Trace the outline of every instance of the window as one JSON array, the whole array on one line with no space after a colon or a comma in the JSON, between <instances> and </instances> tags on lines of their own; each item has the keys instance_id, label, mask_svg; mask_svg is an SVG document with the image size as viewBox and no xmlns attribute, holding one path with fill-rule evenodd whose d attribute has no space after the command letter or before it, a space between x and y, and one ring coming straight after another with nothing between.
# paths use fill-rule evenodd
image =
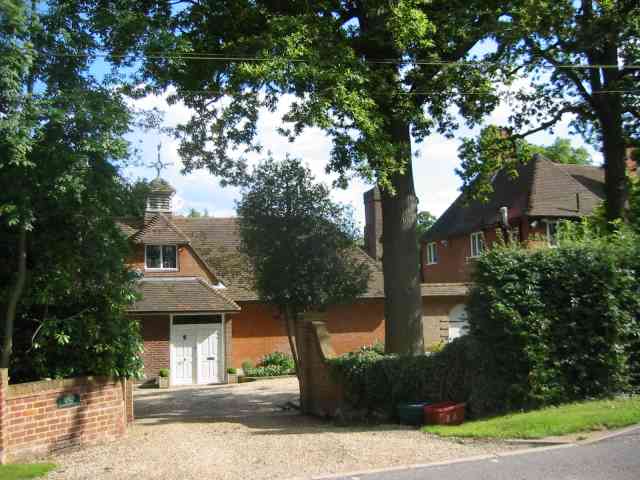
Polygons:
<instances>
[{"instance_id":1,"label":"window","mask_svg":"<svg viewBox=\"0 0 640 480\"><path fill-rule=\"evenodd\" d=\"M438 263L437 251L435 242L432 242L427 244L427 265L434 264Z\"/></svg>"},{"instance_id":2,"label":"window","mask_svg":"<svg viewBox=\"0 0 640 480\"><path fill-rule=\"evenodd\" d=\"M470 235L471 241L471 258L478 257L484 252L485 245L483 232L475 232Z\"/></svg>"},{"instance_id":3,"label":"window","mask_svg":"<svg viewBox=\"0 0 640 480\"><path fill-rule=\"evenodd\" d=\"M458 304L449 312L449 320L448 339L449 341L467 334L469 329L468 318L466 308L464 304Z\"/></svg>"},{"instance_id":4,"label":"window","mask_svg":"<svg viewBox=\"0 0 640 480\"><path fill-rule=\"evenodd\" d=\"M547 222L546 225L547 237L547 241L549 246L557 246L558 241L557 236L557 227L558 223L554 221L552 222Z\"/></svg>"},{"instance_id":5,"label":"window","mask_svg":"<svg viewBox=\"0 0 640 480\"><path fill-rule=\"evenodd\" d=\"M145 245L145 268L149 269L168 270L177 270L177 249L175 245Z\"/></svg>"}]
</instances>

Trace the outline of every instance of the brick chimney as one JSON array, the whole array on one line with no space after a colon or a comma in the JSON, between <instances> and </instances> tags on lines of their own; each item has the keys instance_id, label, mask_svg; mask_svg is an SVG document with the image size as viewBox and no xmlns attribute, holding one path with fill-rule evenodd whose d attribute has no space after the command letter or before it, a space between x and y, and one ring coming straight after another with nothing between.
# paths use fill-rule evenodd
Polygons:
<instances>
[{"instance_id":1,"label":"brick chimney","mask_svg":"<svg viewBox=\"0 0 640 480\"><path fill-rule=\"evenodd\" d=\"M383 252L382 241L382 231L383 227L382 216L382 209L380 192L377 186L364 193L365 221L365 230L364 234L365 248L366 252L374 259L381 260Z\"/></svg>"}]
</instances>

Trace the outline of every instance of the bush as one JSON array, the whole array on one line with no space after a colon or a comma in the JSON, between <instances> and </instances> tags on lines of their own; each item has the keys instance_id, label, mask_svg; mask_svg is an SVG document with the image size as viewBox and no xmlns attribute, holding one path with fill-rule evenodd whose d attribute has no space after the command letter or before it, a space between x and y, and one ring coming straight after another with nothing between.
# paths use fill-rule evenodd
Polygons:
<instances>
[{"instance_id":1,"label":"bush","mask_svg":"<svg viewBox=\"0 0 640 480\"><path fill-rule=\"evenodd\" d=\"M369 352L371 351L379 354L382 355L385 353L385 347L384 343L378 340L374 343L370 345L365 345L360 347L360 352Z\"/></svg>"},{"instance_id":2,"label":"bush","mask_svg":"<svg viewBox=\"0 0 640 480\"><path fill-rule=\"evenodd\" d=\"M170 372L168 368L161 368L158 373L159 377L166 378L168 378Z\"/></svg>"},{"instance_id":3,"label":"bush","mask_svg":"<svg viewBox=\"0 0 640 480\"><path fill-rule=\"evenodd\" d=\"M275 376L280 376L295 373L295 367L293 359L290 355L280 352L272 352L272 353L265 355L257 365L253 367L250 362L246 361L242 364L243 371L246 376L258 377Z\"/></svg>"},{"instance_id":4,"label":"bush","mask_svg":"<svg viewBox=\"0 0 640 480\"><path fill-rule=\"evenodd\" d=\"M227 373L233 375L237 374L237 369L233 367L229 367L228 369L227 367Z\"/></svg>"},{"instance_id":5,"label":"bush","mask_svg":"<svg viewBox=\"0 0 640 480\"><path fill-rule=\"evenodd\" d=\"M526 250L514 248L498 248L489 252L477 261L473 279L474 285L468 306L471 335L476 338L481 349L481 375L487 388L473 391L474 410L487 412L527 408L611 395L631 389L639 381L638 354L638 322L640 283L638 279L640 261L637 237L626 232L606 239L583 238L565 240L555 249Z\"/></svg>"},{"instance_id":6,"label":"bush","mask_svg":"<svg viewBox=\"0 0 640 480\"><path fill-rule=\"evenodd\" d=\"M382 355L372 350L354 352L329 360L330 371L335 380L343 385L346 399L353 408L370 412L381 410L393 415L395 406L402 402L428 401L433 402L445 400L466 401L470 395L476 362L474 357L477 347L472 337L463 337L452 341L435 354L420 356L406 356Z\"/></svg>"}]
</instances>

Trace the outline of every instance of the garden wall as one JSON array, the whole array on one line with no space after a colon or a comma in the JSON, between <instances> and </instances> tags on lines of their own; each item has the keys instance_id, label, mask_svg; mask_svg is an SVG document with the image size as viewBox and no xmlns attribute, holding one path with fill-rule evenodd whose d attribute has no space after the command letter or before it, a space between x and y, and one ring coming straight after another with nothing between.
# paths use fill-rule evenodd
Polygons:
<instances>
[{"instance_id":1,"label":"garden wall","mask_svg":"<svg viewBox=\"0 0 640 480\"><path fill-rule=\"evenodd\" d=\"M69 447L94 444L117 439L125 435L128 424L133 423L133 394L131 381L99 377L82 377L70 379L34 382L12 385L8 385L8 374L6 369L0 369L0 464L46 455L54 451Z\"/></svg>"}]
</instances>

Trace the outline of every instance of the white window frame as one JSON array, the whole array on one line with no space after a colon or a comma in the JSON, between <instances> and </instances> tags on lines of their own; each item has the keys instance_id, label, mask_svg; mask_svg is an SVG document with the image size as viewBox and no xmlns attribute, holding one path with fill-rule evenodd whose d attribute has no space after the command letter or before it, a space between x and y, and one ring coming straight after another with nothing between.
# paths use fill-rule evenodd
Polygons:
<instances>
[{"instance_id":1,"label":"white window frame","mask_svg":"<svg viewBox=\"0 0 640 480\"><path fill-rule=\"evenodd\" d=\"M470 233L470 248L471 246L470 254L470 258L476 258L480 257L485 250L486 246L485 242L484 233L481 231L477 232ZM477 238L479 238L481 242L482 247L478 251L474 248L474 244Z\"/></svg>"},{"instance_id":2,"label":"white window frame","mask_svg":"<svg viewBox=\"0 0 640 480\"><path fill-rule=\"evenodd\" d=\"M548 246L553 248L557 246L558 244L557 233L558 223L560 222L556 221L548 220L549 221L545 221L546 227L546 237ZM556 238L555 236L555 242L552 242L551 227L551 225L555 226L556 233L555 231Z\"/></svg>"},{"instance_id":3,"label":"white window frame","mask_svg":"<svg viewBox=\"0 0 640 480\"><path fill-rule=\"evenodd\" d=\"M174 271L172 272L179 271L179 253L178 246L174 244L149 244L144 246L144 260L145 270L150 271ZM163 263L163 247L170 247L168 246L174 247L176 255L176 268L166 268L162 267ZM147 264L147 247L160 247L160 263L161 267L149 267Z\"/></svg>"},{"instance_id":4,"label":"white window frame","mask_svg":"<svg viewBox=\"0 0 640 480\"><path fill-rule=\"evenodd\" d=\"M436 242L430 242L428 243L427 244L427 253L426 257L427 263L425 264L429 265L438 264L437 246Z\"/></svg>"}]
</instances>

